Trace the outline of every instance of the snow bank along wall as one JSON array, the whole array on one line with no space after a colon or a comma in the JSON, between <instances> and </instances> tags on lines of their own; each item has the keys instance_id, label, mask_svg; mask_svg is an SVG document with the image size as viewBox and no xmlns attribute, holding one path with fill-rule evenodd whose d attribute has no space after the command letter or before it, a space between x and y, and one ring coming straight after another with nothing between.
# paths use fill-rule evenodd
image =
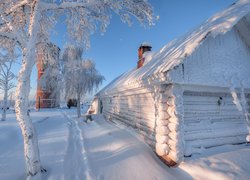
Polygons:
<instances>
[{"instance_id":1,"label":"snow bank along wall","mask_svg":"<svg viewBox=\"0 0 250 180\"><path fill-rule=\"evenodd\" d=\"M170 165L175 165L181 162L185 157L190 156L195 153L200 153L202 149L221 145L242 143L250 141L250 77L250 39L249 35L250 19L250 2L242 0L223 12L216 15L205 23L197 30L178 40L171 42L151 57L149 62L138 69L131 70L117 78L101 91L97 94L98 104L102 104L102 111L106 119L119 120L136 129L144 138L147 143L154 149L156 153Z\"/></svg>"}]
</instances>

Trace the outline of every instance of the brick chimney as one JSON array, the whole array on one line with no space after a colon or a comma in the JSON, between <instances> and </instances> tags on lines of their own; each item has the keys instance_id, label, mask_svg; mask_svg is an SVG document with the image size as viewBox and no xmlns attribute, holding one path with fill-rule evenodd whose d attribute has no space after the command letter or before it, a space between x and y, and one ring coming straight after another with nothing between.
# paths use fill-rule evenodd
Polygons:
<instances>
[{"instance_id":1,"label":"brick chimney","mask_svg":"<svg viewBox=\"0 0 250 180\"><path fill-rule=\"evenodd\" d=\"M146 42L142 43L138 50L138 56L137 69L143 66L144 62L144 60L143 56L144 52L151 51L152 46L148 43L144 43Z\"/></svg>"},{"instance_id":2,"label":"brick chimney","mask_svg":"<svg viewBox=\"0 0 250 180\"><path fill-rule=\"evenodd\" d=\"M47 57L48 58L54 58L53 61L58 62L59 55L60 51L59 47L51 43L45 44L40 43L42 44L38 44L37 51L37 61L38 79L37 85L36 100L36 107L37 109L44 108L51 108L59 106L56 101L58 101L56 99L58 94L52 93L53 89L50 89L52 88L46 86L46 79L42 79L46 69L49 65ZM51 65L50 64L51 67L56 68ZM56 64L56 62L54 66L58 65Z\"/></svg>"}]
</instances>

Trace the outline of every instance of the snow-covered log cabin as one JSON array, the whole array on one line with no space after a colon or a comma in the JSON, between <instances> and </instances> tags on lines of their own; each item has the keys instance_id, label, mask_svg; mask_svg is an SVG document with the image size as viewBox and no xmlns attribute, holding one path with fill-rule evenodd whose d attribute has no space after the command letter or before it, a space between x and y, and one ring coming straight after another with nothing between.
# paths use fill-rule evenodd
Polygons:
<instances>
[{"instance_id":1,"label":"snow-covered log cabin","mask_svg":"<svg viewBox=\"0 0 250 180\"><path fill-rule=\"evenodd\" d=\"M199 153L202 149L222 145L244 143L250 141L250 115L249 117L250 105L250 4L249 0L242 0L234 4L224 11L215 15L193 31L178 39L171 42L155 53L150 52L150 45L143 43L139 50L139 56L143 53L143 59L139 59L137 68L123 74L114 80L96 95L95 103L97 104L96 109L99 113L103 113L107 119L117 120L121 121L138 130L148 144L154 149L157 154L170 165L177 165L184 160L185 157L190 156L195 153Z\"/></svg>"}]
</instances>

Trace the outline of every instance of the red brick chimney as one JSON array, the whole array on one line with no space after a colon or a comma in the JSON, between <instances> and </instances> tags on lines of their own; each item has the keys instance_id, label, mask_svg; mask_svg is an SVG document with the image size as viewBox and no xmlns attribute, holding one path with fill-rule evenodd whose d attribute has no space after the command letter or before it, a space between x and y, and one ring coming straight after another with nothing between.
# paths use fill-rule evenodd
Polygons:
<instances>
[{"instance_id":1,"label":"red brick chimney","mask_svg":"<svg viewBox=\"0 0 250 180\"><path fill-rule=\"evenodd\" d=\"M36 107L37 109L44 108L53 108L59 105L57 104L56 99L56 94L52 94L53 89L50 88L46 86L46 83L42 82L42 79L41 79L45 73L46 68L49 66L48 59L47 60L48 57L53 58L55 58L54 61L58 62L59 55L60 51L59 47L51 43L47 43L49 44L39 44L37 48L37 61L38 79L36 97ZM50 54L50 56L47 55Z\"/></svg>"},{"instance_id":2,"label":"red brick chimney","mask_svg":"<svg viewBox=\"0 0 250 180\"><path fill-rule=\"evenodd\" d=\"M151 51L151 47L152 48L150 44L148 43L142 43L138 50L138 56L137 69L143 66L144 62L143 53L149 51Z\"/></svg>"}]
</instances>

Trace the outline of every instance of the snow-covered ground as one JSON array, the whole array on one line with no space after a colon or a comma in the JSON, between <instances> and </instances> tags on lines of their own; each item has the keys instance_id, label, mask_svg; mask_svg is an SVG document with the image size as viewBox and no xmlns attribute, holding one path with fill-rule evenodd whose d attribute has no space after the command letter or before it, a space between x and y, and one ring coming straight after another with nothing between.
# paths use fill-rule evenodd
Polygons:
<instances>
[{"instance_id":1,"label":"snow-covered ground","mask_svg":"<svg viewBox=\"0 0 250 180\"><path fill-rule=\"evenodd\" d=\"M42 164L48 173L43 174L43 179L57 180L66 179L72 180L83 179L114 180L132 180L136 179L149 180L154 179L158 180L173 179L249 179L250 175L250 146L244 144L218 147L203 150L202 153L186 159L178 168L169 168L160 161L151 149L143 142L142 138L131 129L121 124L107 121L100 115L94 116L94 121L86 123L82 121L85 119L76 120L76 109L44 109L38 112L32 110L30 114L37 130ZM6 180L25 179L25 170L23 154L23 142L20 130L15 120L15 116L13 112L9 111L7 115L7 121L0 121L0 180Z\"/></svg>"}]
</instances>

